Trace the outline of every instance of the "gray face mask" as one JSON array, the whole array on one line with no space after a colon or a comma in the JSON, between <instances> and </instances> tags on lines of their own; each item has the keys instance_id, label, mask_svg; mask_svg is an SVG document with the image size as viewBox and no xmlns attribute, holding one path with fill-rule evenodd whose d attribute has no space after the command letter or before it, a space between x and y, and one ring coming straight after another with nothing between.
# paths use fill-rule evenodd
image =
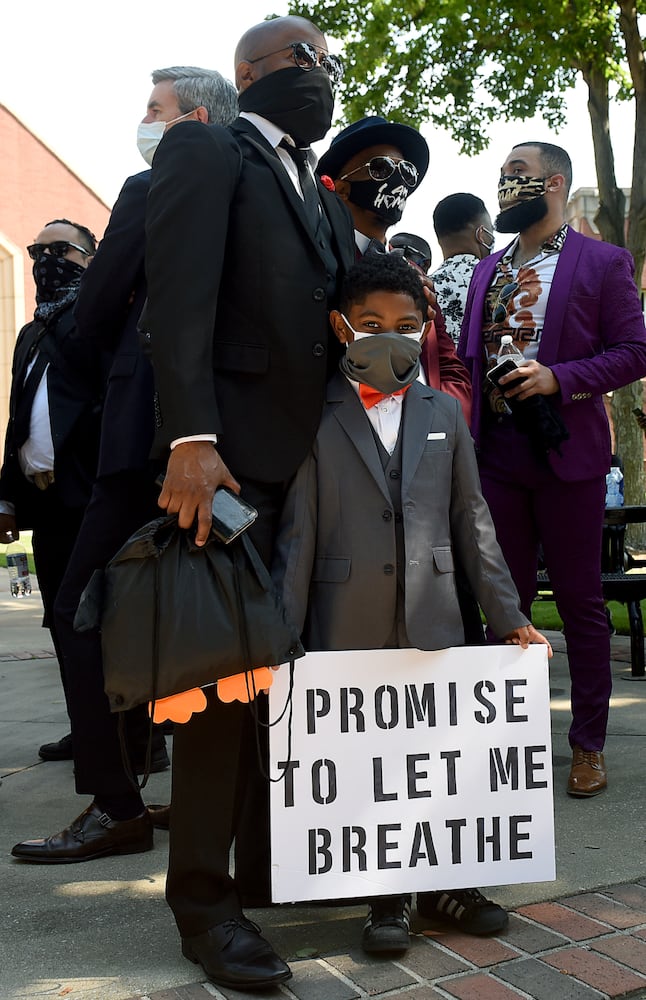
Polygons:
<instances>
[{"instance_id":1,"label":"gray face mask","mask_svg":"<svg viewBox=\"0 0 646 1000\"><path fill-rule=\"evenodd\" d=\"M340 362L340 369L353 380L368 385L382 393L393 393L411 384L419 375L421 345L415 338L395 332L386 332L367 336L346 345L346 353Z\"/></svg>"}]
</instances>

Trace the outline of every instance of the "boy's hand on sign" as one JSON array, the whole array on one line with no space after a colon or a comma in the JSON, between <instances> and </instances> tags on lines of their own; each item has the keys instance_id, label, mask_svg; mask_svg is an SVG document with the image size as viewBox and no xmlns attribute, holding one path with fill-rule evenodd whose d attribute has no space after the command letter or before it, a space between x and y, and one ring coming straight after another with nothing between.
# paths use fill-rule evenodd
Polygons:
<instances>
[{"instance_id":1,"label":"boy's hand on sign","mask_svg":"<svg viewBox=\"0 0 646 1000\"><path fill-rule=\"evenodd\" d=\"M524 650L531 644L545 644L548 648L548 658L551 658L553 654L552 648L547 638L539 632L531 624L527 626L522 626L510 632L504 638L504 643L520 645Z\"/></svg>"}]
</instances>

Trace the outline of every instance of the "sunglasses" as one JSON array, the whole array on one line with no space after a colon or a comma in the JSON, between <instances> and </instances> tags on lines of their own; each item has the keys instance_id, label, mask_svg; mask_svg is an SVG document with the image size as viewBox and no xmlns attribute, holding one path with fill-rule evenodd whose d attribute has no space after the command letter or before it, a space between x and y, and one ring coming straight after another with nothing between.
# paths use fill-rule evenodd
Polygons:
<instances>
[{"instance_id":1,"label":"sunglasses","mask_svg":"<svg viewBox=\"0 0 646 1000\"><path fill-rule=\"evenodd\" d=\"M501 288L495 304L492 311L492 319L494 324L501 324L507 318L509 303L514 294L519 290L520 284L516 281L508 283Z\"/></svg>"},{"instance_id":2,"label":"sunglasses","mask_svg":"<svg viewBox=\"0 0 646 1000\"><path fill-rule=\"evenodd\" d=\"M416 186L419 177L418 170L412 162L405 160L396 161L388 156L379 155L372 157L369 161L354 169L339 179L343 180L366 168L371 179L377 181L384 181L391 177L397 169L402 179L407 186L412 188Z\"/></svg>"},{"instance_id":3,"label":"sunglasses","mask_svg":"<svg viewBox=\"0 0 646 1000\"><path fill-rule=\"evenodd\" d=\"M292 49L292 56L297 67L307 72L320 65L328 74L334 84L338 84L342 80L344 70L342 60L337 56L329 54L324 50L306 42L293 42L279 49L248 61L252 64L284 51L287 47Z\"/></svg>"},{"instance_id":4,"label":"sunglasses","mask_svg":"<svg viewBox=\"0 0 646 1000\"><path fill-rule=\"evenodd\" d=\"M478 244L488 250L492 250L495 243L495 235L484 226L479 224L475 231L475 238Z\"/></svg>"},{"instance_id":5,"label":"sunglasses","mask_svg":"<svg viewBox=\"0 0 646 1000\"><path fill-rule=\"evenodd\" d=\"M60 257L65 257L72 247L87 256L92 256L92 254L84 248L76 244L69 241L54 241L48 244L42 243L37 243L27 246L27 251L31 259L38 260L41 255L46 252L53 256Z\"/></svg>"}]
</instances>

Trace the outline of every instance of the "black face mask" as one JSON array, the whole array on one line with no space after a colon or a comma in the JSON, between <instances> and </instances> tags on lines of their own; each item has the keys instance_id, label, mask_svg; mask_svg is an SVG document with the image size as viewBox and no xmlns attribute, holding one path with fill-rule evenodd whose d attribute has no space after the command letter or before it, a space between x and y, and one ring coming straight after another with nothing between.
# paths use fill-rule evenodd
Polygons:
<instances>
[{"instance_id":1,"label":"black face mask","mask_svg":"<svg viewBox=\"0 0 646 1000\"><path fill-rule=\"evenodd\" d=\"M296 67L276 71L256 81L239 95L239 108L243 111L256 113L270 121L289 134L297 146L306 147L325 136L331 125L334 106L334 98L330 78L324 68L318 67L306 72Z\"/></svg>"},{"instance_id":2,"label":"black face mask","mask_svg":"<svg viewBox=\"0 0 646 1000\"><path fill-rule=\"evenodd\" d=\"M520 203L499 213L495 221L495 227L498 232L514 234L523 232L532 225L542 220L548 213L547 198L543 195Z\"/></svg>"},{"instance_id":3,"label":"black face mask","mask_svg":"<svg viewBox=\"0 0 646 1000\"><path fill-rule=\"evenodd\" d=\"M32 272L36 288L36 303L59 302L73 289L77 289L82 275L85 269L79 264L62 257L57 257L45 252L33 263Z\"/></svg>"},{"instance_id":4,"label":"black face mask","mask_svg":"<svg viewBox=\"0 0 646 1000\"><path fill-rule=\"evenodd\" d=\"M383 181L368 180L354 181L350 182L351 189L349 200L358 207L371 211L388 226L398 223L402 216L409 190L396 170L391 177Z\"/></svg>"}]
</instances>

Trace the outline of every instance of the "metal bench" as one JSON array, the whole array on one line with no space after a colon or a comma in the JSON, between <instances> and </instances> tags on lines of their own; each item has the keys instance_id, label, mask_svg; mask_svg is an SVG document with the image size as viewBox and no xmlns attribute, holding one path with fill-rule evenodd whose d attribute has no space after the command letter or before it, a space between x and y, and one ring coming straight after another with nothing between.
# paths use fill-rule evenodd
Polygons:
<instances>
[{"instance_id":1,"label":"metal bench","mask_svg":"<svg viewBox=\"0 0 646 1000\"><path fill-rule=\"evenodd\" d=\"M640 602L646 598L646 571L631 567L631 561L625 550L625 532L627 523L646 523L646 505L631 505L618 508L607 508L604 519L601 574L604 599L620 602L627 606L630 627L631 649L631 677L636 678L646 678L643 619ZM537 577L537 590L542 595L553 595L547 570L539 570Z\"/></svg>"}]
</instances>

